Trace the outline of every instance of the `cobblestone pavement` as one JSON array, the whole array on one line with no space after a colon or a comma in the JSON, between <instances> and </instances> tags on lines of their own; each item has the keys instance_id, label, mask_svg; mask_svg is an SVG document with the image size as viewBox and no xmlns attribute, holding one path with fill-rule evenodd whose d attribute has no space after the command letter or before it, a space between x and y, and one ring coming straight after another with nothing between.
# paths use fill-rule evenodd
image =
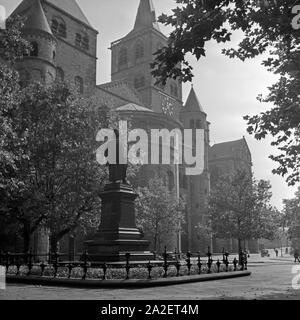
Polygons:
<instances>
[{"instance_id":1,"label":"cobblestone pavement","mask_svg":"<svg viewBox=\"0 0 300 320\"><path fill-rule=\"evenodd\" d=\"M206 282L178 285L156 288L134 289L81 289L33 286L9 285L6 290L0 290L0 300L107 300L135 300L139 299L156 300L176 300L219 299L300 299L300 290L292 290L292 280L295 275L292 274L292 268L295 264L288 260L286 261L269 262L258 264L254 264L250 269L253 274L249 277Z\"/></svg>"}]
</instances>

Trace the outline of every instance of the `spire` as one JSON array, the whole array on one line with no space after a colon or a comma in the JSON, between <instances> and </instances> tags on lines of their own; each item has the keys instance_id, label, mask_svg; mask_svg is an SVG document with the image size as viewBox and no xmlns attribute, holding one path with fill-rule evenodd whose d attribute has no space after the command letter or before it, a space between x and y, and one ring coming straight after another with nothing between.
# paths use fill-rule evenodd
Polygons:
<instances>
[{"instance_id":1,"label":"spire","mask_svg":"<svg viewBox=\"0 0 300 320\"><path fill-rule=\"evenodd\" d=\"M185 105L185 111L190 112L199 112L199 111L204 113L204 110L200 103L193 87L193 84L189 95Z\"/></svg>"},{"instance_id":2,"label":"spire","mask_svg":"<svg viewBox=\"0 0 300 320\"><path fill-rule=\"evenodd\" d=\"M43 2L45 2L45 4L49 4L61 10L75 18L80 21L87 26L91 28L93 28L92 27L88 20L81 9L76 0L48 0ZM13 12L12 15L19 15L24 16L22 15L27 15L27 12L32 5L35 1L36 0L23 0L19 5Z\"/></svg>"},{"instance_id":3,"label":"spire","mask_svg":"<svg viewBox=\"0 0 300 320\"><path fill-rule=\"evenodd\" d=\"M23 29L27 31L28 30L37 30L42 31L48 33L52 35L52 32L50 27L41 4L40 0L34 0L30 9L30 10L26 16L27 16Z\"/></svg>"},{"instance_id":4,"label":"spire","mask_svg":"<svg viewBox=\"0 0 300 320\"><path fill-rule=\"evenodd\" d=\"M154 7L152 0L140 0L140 2L137 14L135 23L134 30L138 29L149 28L153 28L159 31L160 31L159 26L157 22L156 15Z\"/></svg>"}]
</instances>

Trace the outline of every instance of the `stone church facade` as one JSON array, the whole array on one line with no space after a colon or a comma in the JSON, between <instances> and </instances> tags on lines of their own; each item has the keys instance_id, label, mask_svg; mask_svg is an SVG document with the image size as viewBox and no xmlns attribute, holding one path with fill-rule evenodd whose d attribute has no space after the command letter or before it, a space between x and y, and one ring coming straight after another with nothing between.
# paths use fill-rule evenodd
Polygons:
<instances>
[{"instance_id":1,"label":"stone church facade","mask_svg":"<svg viewBox=\"0 0 300 320\"><path fill-rule=\"evenodd\" d=\"M203 129L205 133L204 162L204 170L202 174L197 176L187 176L183 166L178 167L174 165L146 165L142 167L136 178L136 184L142 186L146 184L148 180L156 175L163 178L171 189L178 187L180 193L186 195L187 201L185 224L181 239L181 250L203 251L213 244L212 238L204 240L199 233L199 225L204 223L207 213L208 198L210 187L210 160L213 167L217 164L219 155L225 161L218 153L216 146L210 147L209 134L209 124L206 114L197 97L195 90L191 89L188 99L184 102L182 96L182 85L179 80L170 79L165 86L156 85L150 71L150 64L154 58L154 53L166 44L168 39L159 29L152 0L140 0L133 30L111 44L112 61L111 70L111 82L102 84L96 84L97 40L98 31L93 28L75 0L23 0L12 14L26 17L24 34L31 43L33 49L30 55L19 61L17 66L21 80L25 84L34 80L50 83L56 80L63 80L68 82L81 94L87 96L96 96L100 103L116 109L122 117L132 117L133 127L142 128L146 130L155 129ZM180 247L178 234L165 238L162 246L167 245L170 251ZM45 243L45 231L35 237L38 244L42 236ZM246 155L251 157L250 151L246 147ZM71 247L75 247L73 239Z\"/></svg>"}]
</instances>

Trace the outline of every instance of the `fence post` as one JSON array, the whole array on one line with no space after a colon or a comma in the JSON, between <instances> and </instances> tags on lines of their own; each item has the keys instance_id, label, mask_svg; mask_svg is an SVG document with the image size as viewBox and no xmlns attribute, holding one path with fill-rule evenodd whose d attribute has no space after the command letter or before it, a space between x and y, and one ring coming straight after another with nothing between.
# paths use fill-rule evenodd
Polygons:
<instances>
[{"instance_id":1,"label":"fence post","mask_svg":"<svg viewBox=\"0 0 300 320\"><path fill-rule=\"evenodd\" d=\"M187 259L186 259L188 271L188 275L190 275L191 271L191 265L192 267L191 260L191 254L189 250L187 253Z\"/></svg>"},{"instance_id":2,"label":"fence post","mask_svg":"<svg viewBox=\"0 0 300 320\"><path fill-rule=\"evenodd\" d=\"M72 278L71 277L72 272L73 268L73 264L70 262L68 265L68 279Z\"/></svg>"},{"instance_id":3,"label":"fence post","mask_svg":"<svg viewBox=\"0 0 300 320\"><path fill-rule=\"evenodd\" d=\"M87 275L88 267L88 255L87 250L85 250L83 256L83 262L84 260L83 269L83 273L82 280L85 280Z\"/></svg>"},{"instance_id":4,"label":"fence post","mask_svg":"<svg viewBox=\"0 0 300 320\"><path fill-rule=\"evenodd\" d=\"M149 263L147 265L148 275L148 279L151 280L151 274L153 267L151 264L151 261L149 261Z\"/></svg>"},{"instance_id":5,"label":"fence post","mask_svg":"<svg viewBox=\"0 0 300 320\"><path fill-rule=\"evenodd\" d=\"M10 265L10 254L8 251L6 254L6 265L5 263L6 269L6 271L7 273Z\"/></svg>"},{"instance_id":6,"label":"fence post","mask_svg":"<svg viewBox=\"0 0 300 320\"><path fill-rule=\"evenodd\" d=\"M20 257L18 254L16 257L16 263L17 271L16 276L19 276L20 274L20 268L21 266Z\"/></svg>"},{"instance_id":7,"label":"fence post","mask_svg":"<svg viewBox=\"0 0 300 320\"><path fill-rule=\"evenodd\" d=\"M102 267L103 271L103 279L101 280L106 280L106 278L107 266L105 262Z\"/></svg>"},{"instance_id":8,"label":"fence post","mask_svg":"<svg viewBox=\"0 0 300 320\"><path fill-rule=\"evenodd\" d=\"M201 259L201 254L199 251L198 256L198 264L197 262L198 270L198 274L200 275L202 271L201 270L202 266Z\"/></svg>"},{"instance_id":9,"label":"fence post","mask_svg":"<svg viewBox=\"0 0 300 320\"><path fill-rule=\"evenodd\" d=\"M217 272L220 273L220 269L221 263L219 259L218 259L216 264L217 266Z\"/></svg>"},{"instance_id":10,"label":"fence post","mask_svg":"<svg viewBox=\"0 0 300 320\"><path fill-rule=\"evenodd\" d=\"M58 270L58 254L55 250L54 257L54 261L53 265L54 269L54 278L58 277L57 276Z\"/></svg>"},{"instance_id":11,"label":"fence post","mask_svg":"<svg viewBox=\"0 0 300 320\"><path fill-rule=\"evenodd\" d=\"M41 265L40 263L41 273L41 277L45 276L44 275L45 269L46 266L44 261L42 261Z\"/></svg>"},{"instance_id":12,"label":"fence post","mask_svg":"<svg viewBox=\"0 0 300 320\"><path fill-rule=\"evenodd\" d=\"M29 250L27 258L28 264L28 271L27 276L30 276L31 275L32 267L33 269L32 258L32 252L30 248L30 252Z\"/></svg>"},{"instance_id":13,"label":"fence post","mask_svg":"<svg viewBox=\"0 0 300 320\"><path fill-rule=\"evenodd\" d=\"M241 262L240 260L241 270L244 271L245 260L245 256L243 251L241 251L241 254L240 258Z\"/></svg>"},{"instance_id":14,"label":"fence post","mask_svg":"<svg viewBox=\"0 0 300 320\"><path fill-rule=\"evenodd\" d=\"M207 258L208 256L208 264L207 262L208 269L207 273L211 273L211 269L213 261L212 257L211 259L212 253L210 251L210 247L208 247Z\"/></svg>"},{"instance_id":15,"label":"fence post","mask_svg":"<svg viewBox=\"0 0 300 320\"><path fill-rule=\"evenodd\" d=\"M238 262L236 258L234 258L233 263L234 267L234 271L237 271L237 266Z\"/></svg>"},{"instance_id":16,"label":"fence post","mask_svg":"<svg viewBox=\"0 0 300 320\"><path fill-rule=\"evenodd\" d=\"M179 259L177 256L176 261L176 268L177 272L176 276L179 277L180 275L181 264Z\"/></svg>"},{"instance_id":17,"label":"fence post","mask_svg":"<svg viewBox=\"0 0 300 320\"><path fill-rule=\"evenodd\" d=\"M228 257L229 259L229 252L227 251L225 251L224 256L225 256L225 260L224 263L226 267L226 272L228 272L229 261Z\"/></svg>"},{"instance_id":18,"label":"fence post","mask_svg":"<svg viewBox=\"0 0 300 320\"><path fill-rule=\"evenodd\" d=\"M126 280L129 280L130 276L129 277L130 273L130 253L126 253L125 255L126 259L126 267L125 265L126 273Z\"/></svg>"},{"instance_id":19,"label":"fence post","mask_svg":"<svg viewBox=\"0 0 300 320\"><path fill-rule=\"evenodd\" d=\"M164 276L162 277L167 278L168 272L168 268L167 253L167 248L165 245L164 254L164 258L163 256L164 260Z\"/></svg>"},{"instance_id":20,"label":"fence post","mask_svg":"<svg viewBox=\"0 0 300 320\"><path fill-rule=\"evenodd\" d=\"M247 266L248 262L248 258L247 260L248 256L247 258L247 253L245 253L245 270L248 270Z\"/></svg>"}]
</instances>

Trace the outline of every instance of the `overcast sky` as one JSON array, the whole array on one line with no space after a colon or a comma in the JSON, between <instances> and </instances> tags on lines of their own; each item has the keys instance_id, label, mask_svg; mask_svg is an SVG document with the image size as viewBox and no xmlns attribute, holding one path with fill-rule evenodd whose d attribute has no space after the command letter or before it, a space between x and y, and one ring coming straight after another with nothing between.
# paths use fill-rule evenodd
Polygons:
<instances>
[{"instance_id":1,"label":"overcast sky","mask_svg":"<svg viewBox=\"0 0 300 320\"><path fill-rule=\"evenodd\" d=\"M260 103L255 98L261 93L267 93L267 87L276 81L276 78L261 66L261 58L245 62L229 59L221 54L222 46L210 42L207 50L207 57L202 59L198 63L194 58L190 60L194 68L195 77L193 83L196 91L211 124L211 144L239 139L245 136L252 154L255 178L271 180L273 194L272 203L278 207L282 208L282 199L293 197L297 187L288 187L283 177L272 175L271 171L277 165L267 157L277 150L270 146L270 139L258 142L246 133L246 123L242 116L256 114L271 107ZM98 42L98 70L97 75L98 83L110 82L110 72L111 60L109 47L110 43L126 35L133 27L139 0L77 0L93 27L99 31ZM176 0L153 0L157 15L163 12L168 14L176 5ZM22 1L18 0L0 0L0 4L4 5L9 13ZM190 89L190 84L184 84L184 101ZM230 46L232 46L238 42L240 36L236 34ZM162 31L167 34L169 30L162 26Z\"/></svg>"}]
</instances>

